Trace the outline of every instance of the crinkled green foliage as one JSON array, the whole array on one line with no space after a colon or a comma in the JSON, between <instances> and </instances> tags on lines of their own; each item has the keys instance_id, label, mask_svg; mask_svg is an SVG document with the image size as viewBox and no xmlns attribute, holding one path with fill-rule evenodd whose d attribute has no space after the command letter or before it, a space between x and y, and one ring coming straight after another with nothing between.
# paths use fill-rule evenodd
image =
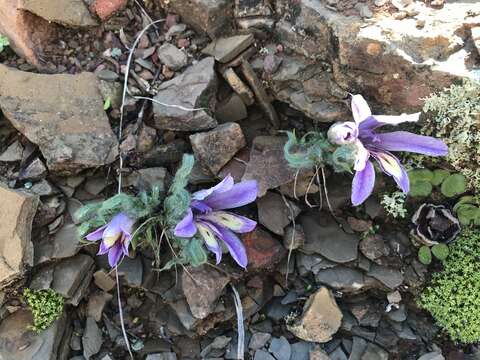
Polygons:
<instances>
[{"instance_id":1,"label":"crinkled green foliage","mask_svg":"<svg viewBox=\"0 0 480 360\"><path fill-rule=\"evenodd\" d=\"M194 157L191 155L184 155L181 167L177 171L169 190L168 195L164 201L164 214L163 214L165 226L168 230L168 237L172 242L172 246L179 250L179 254L165 265L163 269L168 269L177 264L189 264L195 266L199 266L207 261L207 254L202 244L202 241L196 237L190 239L177 237L173 232L174 227L180 222L185 215L190 205L191 198L190 193L185 189L188 184L188 180L194 164Z\"/></svg>"},{"instance_id":2,"label":"crinkled green foliage","mask_svg":"<svg viewBox=\"0 0 480 360\"><path fill-rule=\"evenodd\" d=\"M0 34L0 54L4 49L4 48L10 45L8 38Z\"/></svg>"},{"instance_id":3,"label":"crinkled green foliage","mask_svg":"<svg viewBox=\"0 0 480 360\"><path fill-rule=\"evenodd\" d=\"M450 247L450 253L447 259L443 262L444 266L443 271L433 274L431 283L423 292L418 300L419 305L430 312L438 323L450 336L453 340L465 343L474 343L480 341L480 231L472 229L466 229Z\"/></svg>"},{"instance_id":4,"label":"crinkled green foliage","mask_svg":"<svg viewBox=\"0 0 480 360\"><path fill-rule=\"evenodd\" d=\"M441 185L441 191L444 196L449 197L454 197L462 194L466 192L467 184L465 176L461 174L452 174L445 178Z\"/></svg>"},{"instance_id":5,"label":"crinkled green foliage","mask_svg":"<svg viewBox=\"0 0 480 360\"><path fill-rule=\"evenodd\" d=\"M38 290L32 290L27 287L24 291L24 297L33 315L33 324L31 325L31 329L38 333L48 328L53 322L59 318L63 311L64 305L64 299L62 296L52 289Z\"/></svg>"},{"instance_id":6,"label":"crinkled green foliage","mask_svg":"<svg viewBox=\"0 0 480 360\"><path fill-rule=\"evenodd\" d=\"M480 225L480 200L478 196L472 196L470 195L461 197L459 201L458 201L453 208L454 213L456 214L461 224L465 226L473 225Z\"/></svg>"},{"instance_id":7,"label":"crinkled green foliage","mask_svg":"<svg viewBox=\"0 0 480 360\"><path fill-rule=\"evenodd\" d=\"M449 152L446 159L456 170L465 176L468 181L469 188L480 190L480 84L472 80L467 80L461 85L454 85L442 91L427 98L423 110L427 114L426 121L421 131L425 135L441 138L449 146Z\"/></svg>"},{"instance_id":8,"label":"crinkled green foliage","mask_svg":"<svg viewBox=\"0 0 480 360\"><path fill-rule=\"evenodd\" d=\"M394 218L405 218L407 211L405 207L405 201L406 195L399 191L397 191L390 194L384 194L382 198L381 203L383 207L388 214Z\"/></svg>"},{"instance_id":9,"label":"crinkled green foliage","mask_svg":"<svg viewBox=\"0 0 480 360\"><path fill-rule=\"evenodd\" d=\"M310 168L330 166L337 172L351 172L355 157L355 149L353 145L336 146L331 144L323 133L319 132L309 132L299 139L296 136L294 132L287 132L288 140L284 147L284 156L291 167L299 169L306 168Z\"/></svg>"}]
</instances>

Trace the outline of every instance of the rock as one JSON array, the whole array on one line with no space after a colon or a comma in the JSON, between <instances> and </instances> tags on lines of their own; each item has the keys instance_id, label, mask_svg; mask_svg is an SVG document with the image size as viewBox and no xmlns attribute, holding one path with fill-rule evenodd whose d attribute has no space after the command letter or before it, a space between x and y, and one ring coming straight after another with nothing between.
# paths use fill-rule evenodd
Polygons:
<instances>
[{"instance_id":1,"label":"rock","mask_svg":"<svg viewBox=\"0 0 480 360\"><path fill-rule=\"evenodd\" d=\"M41 68L45 66L43 59L45 49L56 36L56 26L37 16L28 12L18 9L18 0L4 0L0 6L0 33L8 37L11 48L18 54L23 57L31 64Z\"/></svg>"},{"instance_id":2,"label":"rock","mask_svg":"<svg viewBox=\"0 0 480 360\"><path fill-rule=\"evenodd\" d=\"M353 336L353 340L352 349L348 360L361 360L361 358L367 346L367 341L361 337Z\"/></svg>"},{"instance_id":3,"label":"rock","mask_svg":"<svg viewBox=\"0 0 480 360\"><path fill-rule=\"evenodd\" d=\"M473 41L478 53L480 54L480 26L476 26L471 28L471 33Z\"/></svg>"},{"instance_id":4,"label":"rock","mask_svg":"<svg viewBox=\"0 0 480 360\"><path fill-rule=\"evenodd\" d=\"M276 264L281 261L286 254L285 248L267 232L258 228L255 229L255 230L242 236L242 239L247 251L247 256L249 261L248 268L250 270L271 269Z\"/></svg>"},{"instance_id":5,"label":"rock","mask_svg":"<svg viewBox=\"0 0 480 360\"><path fill-rule=\"evenodd\" d=\"M309 360L331 360L327 353L319 347L315 347L314 349L310 350L309 356Z\"/></svg>"},{"instance_id":6,"label":"rock","mask_svg":"<svg viewBox=\"0 0 480 360\"><path fill-rule=\"evenodd\" d=\"M97 21L92 17L85 3L81 0L59 0L54 3L48 0L20 0L18 8L27 11L36 15L48 21L60 24L69 27L90 27L98 25Z\"/></svg>"},{"instance_id":7,"label":"rock","mask_svg":"<svg viewBox=\"0 0 480 360\"><path fill-rule=\"evenodd\" d=\"M24 149L20 142L18 140L14 142L0 155L0 162L14 162L21 161L23 157L23 153Z\"/></svg>"},{"instance_id":8,"label":"rock","mask_svg":"<svg viewBox=\"0 0 480 360\"><path fill-rule=\"evenodd\" d=\"M103 311L107 303L111 301L113 297L111 294L104 292L97 292L89 296L87 307L87 316L93 318L95 321L100 322L102 318Z\"/></svg>"},{"instance_id":9,"label":"rock","mask_svg":"<svg viewBox=\"0 0 480 360\"><path fill-rule=\"evenodd\" d=\"M34 263L37 265L49 261L71 257L77 254L80 249L80 238L75 224L69 223L60 228L60 230L56 232L54 236L43 241L35 244L35 256Z\"/></svg>"},{"instance_id":10,"label":"rock","mask_svg":"<svg viewBox=\"0 0 480 360\"><path fill-rule=\"evenodd\" d=\"M372 235L368 235L362 238L359 244L359 248L365 257L373 261L383 256L387 256L389 254L390 250L388 246L385 242L383 237L377 233Z\"/></svg>"},{"instance_id":11,"label":"rock","mask_svg":"<svg viewBox=\"0 0 480 360\"><path fill-rule=\"evenodd\" d=\"M232 12L232 4L227 0L196 0L192 1L186 0L177 0L172 2L167 1L176 13L181 17L182 21L191 26L196 30L207 33L212 39L223 33L231 26Z\"/></svg>"},{"instance_id":12,"label":"rock","mask_svg":"<svg viewBox=\"0 0 480 360\"><path fill-rule=\"evenodd\" d=\"M374 344L370 343L369 342L364 353L360 359L363 360L388 360L389 356L387 352L378 346Z\"/></svg>"},{"instance_id":13,"label":"rock","mask_svg":"<svg viewBox=\"0 0 480 360\"><path fill-rule=\"evenodd\" d=\"M332 268L337 266L337 264L319 255L308 255L300 252L296 254L296 264L300 275L303 276L307 275L309 273L317 274L320 270Z\"/></svg>"},{"instance_id":14,"label":"rock","mask_svg":"<svg viewBox=\"0 0 480 360\"><path fill-rule=\"evenodd\" d=\"M154 185L157 187L161 193L165 193L170 182L171 177L166 168L160 167L155 167L151 168L140 169L134 172L129 178L128 185L136 188L140 191L150 191Z\"/></svg>"},{"instance_id":15,"label":"rock","mask_svg":"<svg viewBox=\"0 0 480 360\"><path fill-rule=\"evenodd\" d=\"M221 169L225 165L233 158L236 153L246 145L245 137L239 125L235 123L225 123L208 132L195 134L190 136L190 139L194 153L201 163L209 169L213 174L217 174Z\"/></svg>"},{"instance_id":16,"label":"rock","mask_svg":"<svg viewBox=\"0 0 480 360\"><path fill-rule=\"evenodd\" d=\"M406 311L405 306L404 304L400 304L398 309L393 310L387 313L388 318L393 321L400 322L402 322L406 320L407 319L407 315Z\"/></svg>"},{"instance_id":17,"label":"rock","mask_svg":"<svg viewBox=\"0 0 480 360\"><path fill-rule=\"evenodd\" d=\"M273 338L270 345L269 350L270 354L271 352L277 360L290 360L291 354L291 348L290 344L286 338L282 336L283 337L277 338Z\"/></svg>"},{"instance_id":18,"label":"rock","mask_svg":"<svg viewBox=\"0 0 480 360\"><path fill-rule=\"evenodd\" d=\"M135 258L125 257L117 268L119 276L123 276L128 286L133 287L137 287L135 288L141 287L142 283L143 275L143 266L142 261L140 256L136 256Z\"/></svg>"},{"instance_id":19,"label":"rock","mask_svg":"<svg viewBox=\"0 0 480 360\"><path fill-rule=\"evenodd\" d=\"M310 359L310 355L311 343L301 341L295 343L291 345L292 351L292 359L299 360L308 360Z\"/></svg>"},{"instance_id":20,"label":"rock","mask_svg":"<svg viewBox=\"0 0 480 360\"><path fill-rule=\"evenodd\" d=\"M232 68L226 68L222 73L224 78L228 83L234 91L234 92L238 94L244 103L248 106L252 105L255 101L254 95L252 91L242 80Z\"/></svg>"},{"instance_id":21,"label":"rock","mask_svg":"<svg viewBox=\"0 0 480 360\"><path fill-rule=\"evenodd\" d=\"M350 311L354 316L360 326L378 327L381 317L382 317L383 309L379 309L374 303L367 301L363 301L350 305Z\"/></svg>"},{"instance_id":22,"label":"rock","mask_svg":"<svg viewBox=\"0 0 480 360\"><path fill-rule=\"evenodd\" d=\"M305 234L302 226L296 223L295 227L291 226L289 226L285 229L285 233L283 239L283 244L286 249L290 250L290 249L294 250L299 248L304 245L305 241Z\"/></svg>"},{"instance_id":23,"label":"rock","mask_svg":"<svg viewBox=\"0 0 480 360\"><path fill-rule=\"evenodd\" d=\"M216 120L211 117L208 112L213 113L216 102L216 97L217 79L214 68L214 57L208 57L189 67L181 74L177 76L173 79L165 82L160 85L155 100L164 104L176 106L172 107L154 103L154 117L152 125L155 129L165 130L190 131L199 131L214 128L217 124ZM177 106L189 109L205 108L205 110L183 110Z\"/></svg>"},{"instance_id":24,"label":"rock","mask_svg":"<svg viewBox=\"0 0 480 360\"><path fill-rule=\"evenodd\" d=\"M348 360L348 359L341 347L342 346L338 346L334 351L329 353L329 358L332 360Z\"/></svg>"},{"instance_id":25,"label":"rock","mask_svg":"<svg viewBox=\"0 0 480 360\"><path fill-rule=\"evenodd\" d=\"M371 18L373 15L372 11L369 9L368 5L359 3L357 3L355 7L359 14L362 18Z\"/></svg>"},{"instance_id":26,"label":"rock","mask_svg":"<svg viewBox=\"0 0 480 360\"><path fill-rule=\"evenodd\" d=\"M234 93L232 95L218 105L216 109L215 116L217 120L221 123L230 122L236 122L247 118L248 114L246 106L241 97L238 94Z\"/></svg>"},{"instance_id":27,"label":"rock","mask_svg":"<svg viewBox=\"0 0 480 360\"><path fill-rule=\"evenodd\" d=\"M304 306L302 315L291 325L286 326L294 335L303 340L324 343L332 340L332 335L336 333L340 327L343 314L338 307L332 293L325 287L321 287L316 293L310 296Z\"/></svg>"},{"instance_id":28,"label":"rock","mask_svg":"<svg viewBox=\"0 0 480 360\"><path fill-rule=\"evenodd\" d=\"M52 285L52 289L53 289L67 299L74 297L74 296L81 286L83 281L87 280L90 281L94 265L94 261L89 255L79 254L74 257L60 261L55 267Z\"/></svg>"},{"instance_id":29,"label":"rock","mask_svg":"<svg viewBox=\"0 0 480 360\"><path fill-rule=\"evenodd\" d=\"M21 170L19 177L20 180L26 180L35 181L40 180L46 177L47 173L47 169L44 164L39 158L35 158L27 167Z\"/></svg>"},{"instance_id":30,"label":"rock","mask_svg":"<svg viewBox=\"0 0 480 360\"><path fill-rule=\"evenodd\" d=\"M441 353L435 352L429 352L431 353L427 353L419 357L418 360L445 360L445 358Z\"/></svg>"},{"instance_id":31,"label":"rock","mask_svg":"<svg viewBox=\"0 0 480 360\"><path fill-rule=\"evenodd\" d=\"M147 355L146 359L144 360L177 360L177 357L175 353L173 352L167 352L165 353L151 354Z\"/></svg>"},{"instance_id":32,"label":"rock","mask_svg":"<svg viewBox=\"0 0 480 360\"><path fill-rule=\"evenodd\" d=\"M207 355L211 355L211 352L217 350L222 350L226 348L229 344L231 342L232 338L224 336L219 336L215 338L213 342L208 345L201 351L200 355L202 359L206 357Z\"/></svg>"},{"instance_id":33,"label":"rock","mask_svg":"<svg viewBox=\"0 0 480 360\"><path fill-rule=\"evenodd\" d=\"M258 200L257 204L258 208L258 212L259 222L272 232L278 235L284 235L284 228L302 211L294 203L287 200L284 201L281 195L273 192L268 192L265 196Z\"/></svg>"},{"instance_id":34,"label":"rock","mask_svg":"<svg viewBox=\"0 0 480 360\"><path fill-rule=\"evenodd\" d=\"M111 290L115 287L116 283L115 279L112 278L105 270L101 269L101 270L96 271L93 276L94 276L94 281L96 286L101 289L107 292Z\"/></svg>"},{"instance_id":35,"label":"rock","mask_svg":"<svg viewBox=\"0 0 480 360\"><path fill-rule=\"evenodd\" d=\"M84 185L84 190L93 195L99 195L107 186L108 185L107 180L104 176L100 176L98 177L94 177L88 178Z\"/></svg>"},{"instance_id":36,"label":"rock","mask_svg":"<svg viewBox=\"0 0 480 360\"><path fill-rule=\"evenodd\" d=\"M344 232L330 215L326 214L319 214L318 211L313 211L304 216L300 217L299 221L302 225L305 233L305 243L302 248L306 253L317 253L332 261L339 263L344 263L352 261L356 259L358 254L358 244L360 239L357 235Z\"/></svg>"},{"instance_id":37,"label":"rock","mask_svg":"<svg viewBox=\"0 0 480 360\"><path fill-rule=\"evenodd\" d=\"M2 199L0 206L0 217L2 225L0 228L0 283L6 283L22 275L25 266L33 266L33 247L31 240L32 223L37 209L38 202L38 198L27 194L9 189L0 185L0 199Z\"/></svg>"},{"instance_id":38,"label":"rock","mask_svg":"<svg viewBox=\"0 0 480 360\"><path fill-rule=\"evenodd\" d=\"M250 161L248 163L244 174L242 180L248 180L252 179L257 180L259 189L258 194L259 197L264 196L269 189L273 189L290 182L294 180L296 170L290 167L284 157L283 147L286 141L283 137L263 136L258 136L253 141L250 157Z\"/></svg>"},{"instance_id":39,"label":"rock","mask_svg":"<svg viewBox=\"0 0 480 360\"><path fill-rule=\"evenodd\" d=\"M95 0L91 6L91 10L96 13L96 14L102 21L106 21L113 15L120 10L126 7L128 0Z\"/></svg>"},{"instance_id":40,"label":"rock","mask_svg":"<svg viewBox=\"0 0 480 360\"><path fill-rule=\"evenodd\" d=\"M366 290L374 286L376 283L373 279L365 276L358 270L340 266L336 266L336 267L319 271L316 275L316 279L317 283L325 284L334 289L347 293L353 293Z\"/></svg>"},{"instance_id":41,"label":"rock","mask_svg":"<svg viewBox=\"0 0 480 360\"><path fill-rule=\"evenodd\" d=\"M87 317L86 321L86 325L83 336L82 335L83 354L86 359L89 360L91 357L99 352L103 343L102 337L102 333L95 320L91 317Z\"/></svg>"},{"instance_id":42,"label":"rock","mask_svg":"<svg viewBox=\"0 0 480 360\"><path fill-rule=\"evenodd\" d=\"M271 338L271 334L267 333L259 332L253 334L250 340L249 345L249 349L253 350L257 350L265 346L267 343Z\"/></svg>"},{"instance_id":43,"label":"rock","mask_svg":"<svg viewBox=\"0 0 480 360\"><path fill-rule=\"evenodd\" d=\"M30 188L28 190L29 193L43 197L51 195L60 192L50 184L47 180L43 179L36 183Z\"/></svg>"},{"instance_id":44,"label":"rock","mask_svg":"<svg viewBox=\"0 0 480 360\"><path fill-rule=\"evenodd\" d=\"M188 58L185 52L179 49L175 46L169 43L165 43L157 49L157 55L162 64L166 65L171 70L177 71L186 66L188 62Z\"/></svg>"},{"instance_id":45,"label":"rock","mask_svg":"<svg viewBox=\"0 0 480 360\"><path fill-rule=\"evenodd\" d=\"M192 330L199 324L199 319L195 318L192 314L190 310L189 306L185 299L181 299L177 301L169 304L172 309L183 327L187 330Z\"/></svg>"},{"instance_id":46,"label":"rock","mask_svg":"<svg viewBox=\"0 0 480 360\"><path fill-rule=\"evenodd\" d=\"M252 360L274 360L276 359L267 352L263 350L258 350L255 352L254 359Z\"/></svg>"},{"instance_id":47,"label":"rock","mask_svg":"<svg viewBox=\"0 0 480 360\"><path fill-rule=\"evenodd\" d=\"M77 173L83 169L108 164L116 159L118 142L112 131L107 117L103 109L103 103L97 87L97 81L95 75L91 73L50 75L34 74L10 69L0 64L0 107L8 120L24 135L32 142L38 145L43 155L46 159L49 170L60 173Z\"/></svg>"},{"instance_id":48,"label":"rock","mask_svg":"<svg viewBox=\"0 0 480 360\"><path fill-rule=\"evenodd\" d=\"M268 74L272 74L276 72L280 66L283 60L282 58L275 55L270 54L266 56L265 56L263 65L264 69L264 71Z\"/></svg>"},{"instance_id":49,"label":"rock","mask_svg":"<svg viewBox=\"0 0 480 360\"><path fill-rule=\"evenodd\" d=\"M378 280L386 286L390 288L390 289L394 289L402 284L403 280L403 274L398 270L374 264L373 263L371 268L367 275L372 277Z\"/></svg>"},{"instance_id":50,"label":"rock","mask_svg":"<svg viewBox=\"0 0 480 360\"><path fill-rule=\"evenodd\" d=\"M7 360L49 360L58 359L58 355L62 344L66 342L68 344L70 340L67 329L67 317L63 313L50 327L38 334L29 329L29 325L33 323L31 312L27 310L18 310L4 319L0 325L0 358Z\"/></svg>"},{"instance_id":51,"label":"rock","mask_svg":"<svg viewBox=\"0 0 480 360\"><path fill-rule=\"evenodd\" d=\"M216 60L221 63L227 63L237 57L237 56L251 45L253 44L254 40L254 36L251 34L247 34L245 35L238 35L230 37L224 38L218 38L215 40L202 50L202 53L215 57Z\"/></svg>"},{"instance_id":52,"label":"rock","mask_svg":"<svg viewBox=\"0 0 480 360\"><path fill-rule=\"evenodd\" d=\"M217 304L217 302L224 289L230 280L229 277L213 268L205 266L189 268L190 277L185 271L182 274L182 289L184 293L191 312L193 316L199 319L203 319L213 312ZM194 281L191 276L196 280Z\"/></svg>"}]
</instances>

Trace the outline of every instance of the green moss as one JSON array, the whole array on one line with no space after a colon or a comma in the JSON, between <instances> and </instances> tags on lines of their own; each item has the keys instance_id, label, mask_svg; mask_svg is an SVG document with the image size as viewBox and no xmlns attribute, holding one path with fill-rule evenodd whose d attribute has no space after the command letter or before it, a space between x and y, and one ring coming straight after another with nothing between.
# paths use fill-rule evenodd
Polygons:
<instances>
[{"instance_id":1,"label":"green moss","mask_svg":"<svg viewBox=\"0 0 480 360\"><path fill-rule=\"evenodd\" d=\"M463 85L453 85L439 93L433 95L426 99L425 105L423 110L427 114L426 122L421 131L425 135L433 136L441 138L449 147L449 153L446 159L453 167L467 178L469 187L475 189L480 189L480 85L478 82L470 81L465 81Z\"/></svg>"},{"instance_id":2,"label":"green moss","mask_svg":"<svg viewBox=\"0 0 480 360\"><path fill-rule=\"evenodd\" d=\"M52 289L40 290L32 290L28 288L24 290L24 297L33 315L33 322L31 329L38 333L48 328L55 320L59 318L63 311L64 303L63 297Z\"/></svg>"},{"instance_id":3,"label":"green moss","mask_svg":"<svg viewBox=\"0 0 480 360\"><path fill-rule=\"evenodd\" d=\"M407 211L405 207L405 201L406 195L399 191L388 194L384 194L382 198L381 203L387 213L394 218L405 218Z\"/></svg>"},{"instance_id":4,"label":"green moss","mask_svg":"<svg viewBox=\"0 0 480 360\"><path fill-rule=\"evenodd\" d=\"M473 230L465 230L450 247L450 253L444 263L444 270L433 275L431 283L422 293L418 302L421 307L427 310L432 314L436 321L450 336L453 340L465 343L472 343L480 341L480 232Z\"/></svg>"}]
</instances>

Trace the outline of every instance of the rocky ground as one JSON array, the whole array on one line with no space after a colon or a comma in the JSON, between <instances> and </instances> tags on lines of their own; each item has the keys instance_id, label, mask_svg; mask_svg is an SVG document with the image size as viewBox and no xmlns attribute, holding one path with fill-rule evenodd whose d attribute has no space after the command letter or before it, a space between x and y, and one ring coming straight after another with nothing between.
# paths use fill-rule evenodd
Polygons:
<instances>
[{"instance_id":1,"label":"rocky ground","mask_svg":"<svg viewBox=\"0 0 480 360\"><path fill-rule=\"evenodd\" d=\"M416 251L409 238L410 222L388 219L377 197L370 198L362 209L350 207L350 177L327 173L327 188L335 219L326 209L318 210L318 184L309 184L312 173L295 174L283 158L284 135L279 130L296 129L299 133L327 127L333 121L349 119L348 93L360 93L371 100L378 114L420 111L423 97L465 77L478 77L480 66L480 4L474 1L352 0L143 0L60 0L9 0L0 2L0 33L9 36L11 46L0 53L0 300L0 358L11 360L100 360L129 359L120 325L115 273L110 273L105 257L96 257L97 247L79 242L74 212L85 203L103 200L116 193L118 173L122 172L124 191L137 192L159 183L164 193L184 153L193 151L198 162L190 179L192 189L209 185L231 172L235 180L256 179L261 187L258 202L243 211L259 221L260 227L243 237L250 263L246 272L229 260L219 265L188 269L194 280L180 268L159 273L151 250L139 251L120 264L121 296L128 336L136 359L238 359L238 347L234 287L240 293L245 321L245 358L259 360L295 360L480 359L479 348L457 346L444 337L430 317L416 306L415 297L429 278L428 268L417 260ZM28 328L32 318L21 295L23 288L56 290L67 300L64 314L47 330L37 335ZM123 86L127 72L128 94L120 123ZM141 36L140 30L160 19ZM130 67L127 59L136 40ZM410 211L419 204L408 203Z\"/></svg>"}]
</instances>

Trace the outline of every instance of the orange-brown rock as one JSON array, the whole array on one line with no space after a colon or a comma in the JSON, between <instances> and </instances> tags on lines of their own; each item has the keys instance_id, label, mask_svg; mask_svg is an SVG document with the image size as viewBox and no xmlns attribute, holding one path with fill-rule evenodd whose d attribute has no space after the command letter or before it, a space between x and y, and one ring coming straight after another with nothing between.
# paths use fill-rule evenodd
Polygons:
<instances>
[{"instance_id":1,"label":"orange-brown rock","mask_svg":"<svg viewBox=\"0 0 480 360\"><path fill-rule=\"evenodd\" d=\"M51 41L53 41L56 35L56 25L45 20L33 14L23 10L18 9L18 0L0 0L0 33L8 37L12 48L16 53L23 57L31 64L37 67L41 68L43 64L42 58L45 46Z\"/></svg>"}]
</instances>

